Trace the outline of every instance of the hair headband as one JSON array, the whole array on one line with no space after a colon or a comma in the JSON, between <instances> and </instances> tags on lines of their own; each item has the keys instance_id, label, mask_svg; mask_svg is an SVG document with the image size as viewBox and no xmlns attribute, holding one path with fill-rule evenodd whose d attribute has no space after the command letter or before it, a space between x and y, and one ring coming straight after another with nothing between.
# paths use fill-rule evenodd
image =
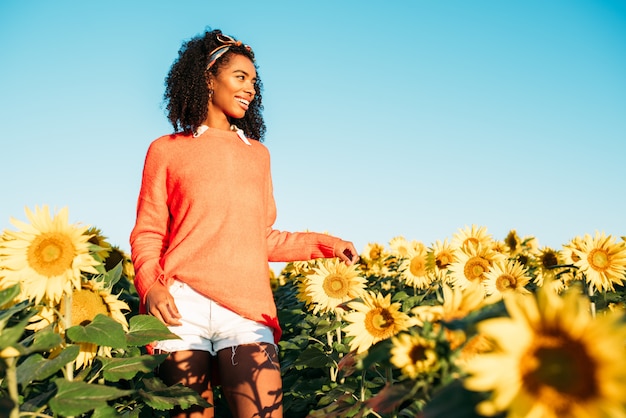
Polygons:
<instances>
[{"instance_id":1,"label":"hair headband","mask_svg":"<svg viewBox=\"0 0 626 418\"><path fill-rule=\"evenodd\" d=\"M242 42L231 37L227 35L221 34L217 34L217 40L223 44L213 50L209 55L208 63L206 69L209 70L219 58L223 55L229 50L231 46L242 46L247 50L252 53L251 47L242 43Z\"/></svg>"}]
</instances>

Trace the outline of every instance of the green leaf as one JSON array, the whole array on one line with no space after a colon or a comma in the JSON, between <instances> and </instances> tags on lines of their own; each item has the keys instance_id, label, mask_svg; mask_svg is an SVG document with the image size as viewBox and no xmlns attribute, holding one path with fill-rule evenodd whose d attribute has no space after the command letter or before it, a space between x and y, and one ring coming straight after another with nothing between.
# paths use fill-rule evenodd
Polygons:
<instances>
[{"instance_id":1,"label":"green leaf","mask_svg":"<svg viewBox=\"0 0 626 418\"><path fill-rule=\"evenodd\" d=\"M55 382L58 388L57 396L50 400L49 405L54 413L64 416L76 416L98 408L102 408L107 406L107 401L130 395L135 392L131 390L123 390L104 385L93 384L77 381L68 381L64 379L56 379Z\"/></svg>"},{"instance_id":2,"label":"green leaf","mask_svg":"<svg viewBox=\"0 0 626 418\"><path fill-rule=\"evenodd\" d=\"M115 408L112 407L108 405L107 405L95 409L92 415L92 418L118 418L120 415Z\"/></svg>"},{"instance_id":3,"label":"green leaf","mask_svg":"<svg viewBox=\"0 0 626 418\"><path fill-rule=\"evenodd\" d=\"M167 354L161 354L159 355L145 355L137 357L127 358L107 358L99 357L99 359L103 365L103 374L106 381L116 382L122 379L130 380L139 372L147 373L155 369L167 356Z\"/></svg>"},{"instance_id":4,"label":"green leaf","mask_svg":"<svg viewBox=\"0 0 626 418\"><path fill-rule=\"evenodd\" d=\"M126 336L127 346L143 346L155 341L171 339L180 339L180 337L170 332L168 328L158 319L150 315L135 315L130 319L129 324L130 329Z\"/></svg>"},{"instance_id":5,"label":"green leaf","mask_svg":"<svg viewBox=\"0 0 626 418\"><path fill-rule=\"evenodd\" d=\"M0 330L3 330L13 315L17 313L25 310L31 306L32 302L28 301L22 301L12 306L5 310L0 311ZM29 313L29 317L33 316L34 312Z\"/></svg>"},{"instance_id":6,"label":"green leaf","mask_svg":"<svg viewBox=\"0 0 626 418\"><path fill-rule=\"evenodd\" d=\"M113 287L120 279L122 275L123 269L123 261L120 261L115 267L105 273L105 282L109 288Z\"/></svg>"},{"instance_id":7,"label":"green leaf","mask_svg":"<svg viewBox=\"0 0 626 418\"><path fill-rule=\"evenodd\" d=\"M213 406L193 390L179 384L168 387L160 380L156 378L146 379L143 380L146 390L139 390L139 394L149 406L156 410L168 410L173 408L178 405L184 410L194 405L199 405L205 408Z\"/></svg>"},{"instance_id":8,"label":"green leaf","mask_svg":"<svg viewBox=\"0 0 626 418\"><path fill-rule=\"evenodd\" d=\"M77 345L71 345L62 350L55 358L51 359L44 358L39 354L34 354L26 358L17 368L17 378L18 384L25 384L34 381L39 381L44 380L63 368L68 363L76 359L81 348Z\"/></svg>"},{"instance_id":9,"label":"green leaf","mask_svg":"<svg viewBox=\"0 0 626 418\"><path fill-rule=\"evenodd\" d=\"M390 366L390 352L393 345L390 339L386 339L376 343L369 348L367 354L363 360L363 368L367 369L368 368L376 364L384 366Z\"/></svg>"},{"instance_id":10,"label":"green leaf","mask_svg":"<svg viewBox=\"0 0 626 418\"><path fill-rule=\"evenodd\" d=\"M321 319L318 323L314 334L317 336L321 335L325 335L326 333L331 332L338 328L341 324L341 322L336 320L333 320L332 322L325 319Z\"/></svg>"},{"instance_id":11,"label":"green leaf","mask_svg":"<svg viewBox=\"0 0 626 418\"><path fill-rule=\"evenodd\" d=\"M0 306L4 306L10 303L19 295L20 291L20 286L21 285L17 284L13 286L2 290L0 290Z\"/></svg>"},{"instance_id":12,"label":"green leaf","mask_svg":"<svg viewBox=\"0 0 626 418\"><path fill-rule=\"evenodd\" d=\"M50 330L44 330L35 333L33 343L29 346L25 348L24 353L26 355L36 352L42 352L49 351L54 348L58 346L62 343L62 339L60 335Z\"/></svg>"},{"instance_id":13,"label":"green leaf","mask_svg":"<svg viewBox=\"0 0 626 418\"><path fill-rule=\"evenodd\" d=\"M333 361L327 354L322 351L321 347L317 346L309 346L301 353L295 363L295 365L303 365L308 367L319 368L328 367L333 365Z\"/></svg>"},{"instance_id":14,"label":"green leaf","mask_svg":"<svg viewBox=\"0 0 626 418\"><path fill-rule=\"evenodd\" d=\"M25 328L29 321L29 317L22 320L18 323L12 327L7 328L3 329L0 335L0 351L7 347L15 345L20 339L24 333Z\"/></svg>"},{"instance_id":15,"label":"green leaf","mask_svg":"<svg viewBox=\"0 0 626 418\"><path fill-rule=\"evenodd\" d=\"M117 348L126 348L126 336L123 328L121 324L113 319L103 314L98 314L91 323L85 326L75 326L67 329L66 335L74 342L86 342L102 346Z\"/></svg>"}]
</instances>

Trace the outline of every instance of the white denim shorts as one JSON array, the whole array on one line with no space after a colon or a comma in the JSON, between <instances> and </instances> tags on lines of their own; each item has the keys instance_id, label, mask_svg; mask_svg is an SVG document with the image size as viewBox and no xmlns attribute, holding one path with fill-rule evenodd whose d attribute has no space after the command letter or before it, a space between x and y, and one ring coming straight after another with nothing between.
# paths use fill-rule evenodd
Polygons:
<instances>
[{"instance_id":1,"label":"white denim shorts","mask_svg":"<svg viewBox=\"0 0 626 418\"><path fill-rule=\"evenodd\" d=\"M154 349L164 352L171 352L187 350L198 350L207 351L213 355L222 349L245 344L262 343L274 344L273 330L267 326L252 320L243 317L200 294L184 283L176 281L169 288L181 317L179 326L168 326L169 330L182 339L162 340L154 343Z\"/></svg>"}]
</instances>

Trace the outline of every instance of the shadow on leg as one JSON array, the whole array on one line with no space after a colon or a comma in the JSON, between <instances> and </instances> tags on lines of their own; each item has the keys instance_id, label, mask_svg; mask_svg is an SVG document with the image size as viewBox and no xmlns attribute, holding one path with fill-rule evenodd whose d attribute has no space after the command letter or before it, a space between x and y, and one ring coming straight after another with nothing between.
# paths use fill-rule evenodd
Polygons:
<instances>
[{"instance_id":1,"label":"shadow on leg","mask_svg":"<svg viewBox=\"0 0 626 418\"><path fill-rule=\"evenodd\" d=\"M256 343L223 349L218 352L218 359L222 389L234 417L241 418L282 418L282 382L277 352L274 345L265 343Z\"/></svg>"},{"instance_id":2,"label":"shadow on leg","mask_svg":"<svg viewBox=\"0 0 626 418\"><path fill-rule=\"evenodd\" d=\"M203 351L188 350L186 351L172 352L159 367L158 375L168 386L180 383L194 390L202 396L208 402L213 406L213 393L210 379L211 375L210 370L211 357L210 353ZM184 411L178 407L170 412L172 418L214 418L214 407L206 408L196 405Z\"/></svg>"}]
</instances>

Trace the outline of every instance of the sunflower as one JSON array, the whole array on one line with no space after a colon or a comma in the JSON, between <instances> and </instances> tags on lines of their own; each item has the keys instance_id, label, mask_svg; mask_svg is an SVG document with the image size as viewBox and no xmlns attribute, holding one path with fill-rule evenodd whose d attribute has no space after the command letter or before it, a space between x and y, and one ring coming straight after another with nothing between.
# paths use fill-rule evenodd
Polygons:
<instances>
[{"instance_id":1,"label":"sunflower","mask_svg":"<svg viewBox=\"0 0 626 418\"><path fill-rule=\"evenodd\" d=\"M470 227L466 227L457 231L457 233L453 234L452 247L464 250L468 247L475 247L479 246L488 247L492 246L493 239L491 235L487 233L487 229L483 226L479 227L473 225Z\"/></svg>"},{"instance_id":2,"label":"sunflower","mask_svg":"<svg viewBox=\"0 0 626 418\"><path fill-rule=\"evenodd\" d=\"M574 284L581 281L581 275L577 274L577 270L570 269L559 273L554 280L550 280L545 282L543 286L549 289L551 289L557 293L561 293L566 290L570 288Z\"/></svg>"},{"instance_id":3,"label":"sunflower","mask_svg":"<svg viewBox=\"0 0 626 418\"><path fill-rule=\"evenodd\" d=\"M494 342L496 348L491 352L478 355L463 365L463 370L469 374L464 383L465 387L474 391L491 392L491 398L478 404L478 412L484 415L493 415L508 410L508 417L539 417L546 418L569 417L626 417L626 354L624 344L626 340L626 327L617 315L591 317L589 301L577 292L566 292L562 297L540 287L536 295L524 295L513 293L504 295L505 304L510 316L488 319L478 323L478 330Z\"/></svg>"},{"instance_id":4,"label":"sunflower","mask_svg":"<svg viewBox=\"0 0 626 418\"><path fill-rule=\"evenodd\" d=\"M476 284L480 283L486 278L485 274L491 269L494 262L506 258L503 254L493 251L490 246L479 245L467 245L456 252L457 260L449 266L452 275L452 279L456 286L463 288L468 287L471 283Z\"/></svg>"},{"instance_id":5,"label":"sunflower","mask_svg":"<svg viewBox=\"0 0 626 418\"><path fill-rule=\"evenodd\" d=\"M82 282L82 288L73 292L71 297L70 326L87 325L100 313L110 317L121 324L125 331L128 331L128 323L123 311L131 311L126 302L120 300L99 282L94 280ZM64 316L66 311L64 302L57 305L40 305L40 312L32 318L27 328L34 331L40 330L52 324L58 334L64 334L66 327ZM80 343L80 352L76 360L77 368L90 364L97 355L111 357L111 348L88 343Z\"/></svg>"},{"instance_id":6,"label":"sunflower","mask_svg":"<svg viewBox=\"0 0 626 418\"><path fill-rule=\"evenodd\" d=\"M415 322L418 326L422 326L427 322L435 324L434 330L440 329L439 322L451 322L465 317L470 313L478 310L494 302L494 298L486 298L484 288L479 284L469 284L466 288L455 287L446 284L442 285L443 301L442 305L426 306L417 306L411 310L411 314L414 315ZM453 350L466 342L466 336L463 330L454 330L445 328L445 336Z\"/></svg>"},{"instance_id":7,"label":"sunflower","mask_svg":"<svg viewBox=\"0 0 626 418\"><path fill-rule=\"evenodd\" d=\"M384 276L390 273L387 264L387 259L389 254L383 245L376 243L368 243L360 257L360 261L361 267L364 272L365 273L377 276Z\"/></svg>"},{"instance_id":8,"label":"sunflower","mask_svg":"<svg viewBox=\"0 0 626 418\"><path fill-rule=\"evenodd\" d=\"M288 279L292 279L300 277L304 277L311 272L313 267L317 262L317 260L308 260L306 261L296 261L287 263L283 269L281 273Z\"/></svg>"},{"instance_id":9,"label":"sunflower","mask_svg":"<svg viewBox=\"0 0 626 418\"><path fill-rule=\"evenodd\" d=\"M544 282L548 280L555 280L557 271L556 266L562 265L563 261L563 257L560 251L558 251L549 247L544 247L539 250L537 255L535 258L537 266L537 271L533 282L539 286L543 286Z\"/></svg>"},{"instance_id":10,"label":"sunflower","mask_svg":"<svg viewBox=\"0 0 626 418\"><path fill-rule=\"evenodd\" d=\"M272 268L269 268L269 278L270 286L273 292L277 291L280 287L284 286L286 283L285 277L281 275L277 276Z\"/></svg>"},{"instance_id":11,"label":"sunflower","mask_svg":"<svg viewBox=\"0 0 626 418\"><path fill-rule=\"evenodd\" d=\"M399 268L401 277L407 285L419 289L425 289L429 287L432 282L432 280L427 269L427 251L425 247L410 247L405 257L400 264Z\"/></svg>"},{"instance_id":12,"label":"sunflower","mask_svg":"<svg viewBox=\"0 0 626 418\"><path fill-rule=\"evenodd\" d=\"M623 242L615 243L615 239L611 235L607 236L603 233L596 232L595 238L587 234L581 244L580 249L574 250L580 259L574 263L585 276L591 287L603 291L609 290L614 291L614 284L621 285L626 278L626 246Z\"/></svg>"},{"instance_id":13,"label":"sunflower","mask_svg":"<svg viewBox=\"0 0 626 418\"><path fill-rule=\"evenodd\" d=\"M308 280L305 276L305 278L301 278L295 281L297 290L296 296L297 300L298 300L304 303L306 307L311 308L314 304L314 303L310 295L307 292Z\"/></svg>"},{"instance_id":14,"label":"sunflower","mask_svg":"<svg viewBox=\"0 0 626 418\"><path fill-rule=\"evenodd\" d=\"M504 240L493 240L491 244L491 249L496 252L500 253L504 255L508 255L509 249Z\"/></svg>"},{"instance_id":15,"label":"sunflower","mask_svg":"<svg viewBox=\"0 0 626 418\"><path fill-rule=\"evenodd\" d=\"M396 236L390 240L389 245L392 251L392 255L393 255L399 258L402 258L406 256L411 245L405 237L401 236Z\"/></svg>"},{"instance_id":16,"label":"sunflower","mask_svg":"<svg viewBox=\"0 0 626 418\"><path fill-rule=\"evenodd\" d=\"M94 252L94 256L100 263L104 262L107 258L112 249L107 237L103 235L101 229L94 227L90 227L85 231L85 235L87 235L90 237L88 241L98 247Z\"/></svg>"},{"instance_id":17,"label":"sunflower","mask_svg":"<svg viewBox=\"0 0 626 418\"><path fill-rule=\"evenodd\" d=\"M384 246L378 243L368 243L365 248L361 256L361 258L365 259L371 262L378 262L383 260L387 255L386 251Z\"/></svg>"},{"instance_id":18,"label":"sunflower","mask_svg":"<svg viewBox=\"0 0 626 418\"><path fill-rule=\"evenodd\" d=\"M482 282L487 295L494 295L500 298L503 293L512 291L526 294L530 293L525 287L531 280L527 273L527 269L517 260L504 260L496 261L490 270L485 274L485 278Z\"/></svg>"},{"instance_id":19,"label":"sunflower","mask_svg":"<svg viewBox=\"0 0 626 418\"><path fill-rule=\"evenodd\" d=\"M448 271L449 273L448 267L456 261L456 257L455 252L451 244L450 244L446 238L444 241L436 240L434 244L429 248L428 253L427 267L428 271L432 272L436 278L445 282L449 278Z\"/></svg>"},{"instance_id":20,"label":"sunflower","mask_svg":"<svg viewBox=\"0 0 626 418\"><path fill-rule=\"evenodd\" d=\"M442 320L447 321L451 321L463 318L470 313L479 309L494 301L485 297L485 293L481 285L476 284L472 284L464 288L455 287L445 284L442 285L443 301L441 305L428 306L424 305L415 307L410 311L416 317L418 325L423 325L424 322L433 322Z\"/></svg>"},{"instance_id":21,"label":"sunflower","mask_svg":"<svg viewBox=\"0 0 626 418\"><path fill-rule=\"evenodd\" d=\"M511 257L522 251L522 241L515 229L511 229L503 241L508 249L508 253Z\"/></svg>"},{"instance_id":22,"label":"sunflower","mask_svg":"<svg viewBox=\"0 0 626 418\"><path fill-rule=\"evenodd\" d=\"M313 314L320 312L325 313L334 311L338 305L358 297L364 290L366 284L366 280L360 276L356 263L349 266L342 262L337 258L331 258L329 259L324 259L314 268L312 273L307 276L305 293L308 295L313 303Z\"/></svg>"},{"instance_id":23,"label":"sunflower","mask_svg":"<svg viewBox=\"0 0 626 418\"><path fill-rule=\"evenodd\" d=\"M71 313L72 325L86 325L92 321L97 314L105 314L121 324L126 332L128 329L128 324L124 315L123 311L130 311L129 307L125 302L120 300L106 289L101 286L99 282L93 281L83 283L82 289L74 292L72 298ZM80 343L80 352L76 360L76 364L77 368L91 364L96 355L111 357L111 351L110 347L97 346L93 344L85 343ZM61 308L61 314L65 310Z\"/></svg>"},{"instance_id":24,"label":"sunflower","mask_svg":"<svg viewBox=\"0 0 626 418\"><path fill-rule=\"evenodd\" d=\"M579 261L580 261L580 257L577 252L581 250L583 241L590 237L587 233L584 238L578 236L571 239L569 243L563 245L562 252L563 259L564 263L569 264L574 264Z\"/></svg>"},{"instance_id":25,"label":"sunflower","mask_svg":"<svg viewBox=\"0 0 626 418\"><path fill-rule=\"evenodd\" d=\"M436 352L436 341L429 340L416 334L405 333L401 333L397 336L392 337L392 342L393 346L390 352L391 356L390 362L399 369L405 375L412 379L416 379L418 375L437 370L439 367L439 359Z\"/></svg>"},{"instance_id":26,"label":"sunflower","mask_svg":"<svg viewBox=\"0 0 626 418\"><path fill-rule=\"evenodd\" d=\"M5 231L5 238L0 243L0 253L3 257L2 264L5 285L21 284L23 295L29 299L33 299L38 303L44 298L55 304L59 302L64 294L71 293L73 288L80 288L81 272L99 274L95 268L99 263L89 252L89 235L85 235L87 228L68 224L68 208L61 209L52 219L46 204L40 209L36 206L34 214L26 207L26 213L31 225L12 218L10 222L22 231Z\"/></svg>"},{"instance_id":27,"label":"sunflower","mask_svg":"<svg viewBox=\"0 0 626 418\"><path fill-rule=\"evenodd\" d=\"M391 303L391 294L384 296L379 293L366 292L361 296L363 301L357 301L349 302L348 307L354 310L344 314L343 318L349 324L346 328L346 334L352 338L350 342L350 348L358 354L365 352L374 344L378 342L389 338L409 328L414 323L409 316L400 311L401 303Z\"/></svg>"}]
</instances>

